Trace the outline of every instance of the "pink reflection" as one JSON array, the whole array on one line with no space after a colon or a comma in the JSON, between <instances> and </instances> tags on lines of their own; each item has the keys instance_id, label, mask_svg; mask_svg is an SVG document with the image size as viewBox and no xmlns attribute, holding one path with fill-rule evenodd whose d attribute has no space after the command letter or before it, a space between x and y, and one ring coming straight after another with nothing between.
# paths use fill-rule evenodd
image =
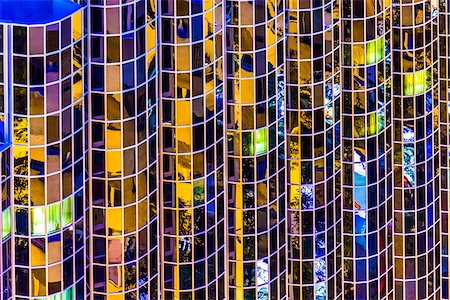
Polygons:
<instances>
[{"instance_id":1,"label":"pink reflection","mask_svg":"<svg viewBox=\"0 0 450 300\"><path fill-rule=\"evenodd\" d=\"M59 110L59 105L60 101L59 96L59 84L55 84L53 85L47 86L46 91L46 95L47 113L49 113L54 112Z\"/></svg>"}]
</instances>

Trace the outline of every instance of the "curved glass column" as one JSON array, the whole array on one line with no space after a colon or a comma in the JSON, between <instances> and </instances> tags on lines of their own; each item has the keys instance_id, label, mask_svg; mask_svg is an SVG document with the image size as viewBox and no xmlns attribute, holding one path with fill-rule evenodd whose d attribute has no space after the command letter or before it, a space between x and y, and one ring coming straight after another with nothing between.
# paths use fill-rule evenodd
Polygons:
<instances>
[{"instance_id":1,"label":"curved glass column","mask_svg":"<svg viewBox=\"0 0 450 300\"><path fill-rule=\"evenodd\" d=\"M8 117L8 89L9 85L8 66L8 50L5 49L3 41L8 38L8 25L0 25L0 116L0 167L1 185L0 189L1 195L0 231L1 235L0 262L1 260L0 277L0 299L12 299L12 270L11 251L12 237L11 192L11 149L9 140L10 136L10 129Z\"/></svg>"},{"instance_id":2,"label":"curved glass column","mask_svg":"<svg viewBox=\"0 0 450 300\"><path fill-rule=\"evenodd\" d=\"M390 22L390 13L391 7L389 1L362 1L344 0L341 7L341 25L343 29L341 38L342 64L341 74L342 78L342 140L343 230L343 255L344 297L348 299L386 298L392 296L393 280L392 245L392 191L391 100L390 41L391 37Z\"/></svg>"},{"instance_id":3,"label":"curved glass column","mask_svg":"<svg viewBox=\"0 0 450 300\"><path fill-rule=\"evenodd\" d=\"M14 195L10 210L3 208L2 220L10 220L12 250L8 255L14 264L12 278L3 277L3 296L24 299L40 299L56 297L75 298L85 296L85 236L84 232L85 212L84 190L85 182L85 110L84 103L87 92L85 85L86 65L84 50L86 43L86 34L83 29L84 9L74 5L74 9L58 20L42 24L23 25L16 23L5 25L4 61L8 88L2 90L2 102L0 116L2 125L8 117L11 130L2 126L0 139L11 144L10 162L6 160L6 152L2 156L2 174L11 165L12 176L10 186L8 176L2 179L2 206L9 202L8 194ZM3 222L3 240L8 236ZM3 243L2 253L9 251Z\"/></svg>"},{"instance_id":4,"label":"curved glass column","mask_svg":"<svg viewBox=\"0 0 450 300\"><path fill-rule=\"evenodd\" d=\"M157 64L156 1L136 0L125 1L113 0L104 1L93 0L89 2L90 80L89 117L90 193L89 197L90 207L90 288L94 299L154 299L158 297L158 239L159 233L158 214L157 113Z\"/></svg>"},{"instance_id":5,"label":"curved glass column","mask_svg":"<svg viewBox=\"0 0 450 300\"><path fill-rule=\"evenodd\" d=\"M441 262L442 290L442 299L450 299L449 272L449 230L448 225L450 198L449 192L450 188L450 113L449 105L450 97L449 73L448 66L450 61L449 46L450 23L449 22L450 7L443 1L439 1L439 8L438 26L439 34L439 79L440 121L440 150L441 194L441 248L442 258ZM436 1L432 1L432 9L437 6Z\"/></svg>"},{"instance_id":6,"label":"curved glass column","mask_svg":"<svg viewBox=\"0 0 450 300\"><path fill-rule=\"evenodd\" d=\"M342 232L341 211L341 159L340 114L341 110L340 83L340 18L339 1L290 1L286 17L287 21L286 102L287 159L288 165L287 175L288 191L288 278L289 296L293 299L334 299L340 297L342 290L342 257L341 236Z\"/></svg>"},{"instance_id":7,"label":"curved glass column","mask_svg":"<svg viewBox=\"0 0 450 300\"><path fill-rule=\"evenodd\" d=\"M161 193L161 290L163 299L225 299L225 229L224 172L223 53L222 47L223 9L222 1L160 0L160 44L161 131L161 152L160 159L162 188Z\"/></svg>"},{"instance_id":8,"label":"curved glass column","mask_svg":"<svg viewBox=\"0 0 450 300\"><path fill-rule=\"evenodd\" d=\"M439 203L440 199L439 162L439 110L437 49L438 45L437 18L430 1L417 1L413 4L408 1L394 1L392 8L392 24L393 40L392 44L393 76L393 114L394 132L393 136L394 154L394 245L395 297L407 299L424 299L440 294L440 220Z\"/></svg>"},{"instance_id":9,"label":"curved glass column","mask_svg":"<svg viewBox=\"0 0 450 300\"><path fill-rule=\"evenodd\" d=\"M1 196L1 201L0 228L1 239L0 260L2 262L0 270L0 279L1 277L0 286L1 290L0 297L2 299L12 299L13 292L12 287L12 283L14 280L12 276L12 269L13 263L11 259L12 255L11 253L12 249L12 230L11 223L12 225L11 188L11 175L10 162L11 148L9 144L4 144L0 149L0 160L1 190L0 188Z\"/></svg>"},{"instance_id":10,"label":"curved glass column","mask_svg":"<svg viewBox=\"0 0 450 300\"><path fill-rule=\"evenodd\" d=\"M226 12L226 63L227 82L226 93L227 117L227 149L228 245L229 299L286 299L286 285L287 281L286 262L287 257L286 232L285 156L284 127L284 68L285 18L283 1L263 0L259 1L227 1Z\"/></svg>"}]
</instances>

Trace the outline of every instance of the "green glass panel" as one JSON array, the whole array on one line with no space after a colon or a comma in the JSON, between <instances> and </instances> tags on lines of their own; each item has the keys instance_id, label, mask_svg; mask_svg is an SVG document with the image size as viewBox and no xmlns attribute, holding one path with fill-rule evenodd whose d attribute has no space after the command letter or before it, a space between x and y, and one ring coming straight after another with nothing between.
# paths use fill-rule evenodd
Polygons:
<instances>
[{"instance_id":1,"label":"green glass panel","mask_svg":"<svg viewBox=\"0 0 450 300\"><path fill-rule=\"evenodd\" d=\"M366 64L371 64L375 63L379 61L385 57L385 39L386 38L382 37L375 40L371 41L366 44Z\"/></svg>"},{"instance_id":2,"label":"green glass panel","mask_svg":"<svg viewBox=\"0 0 450 300\"><path fill-rule=\"evenodd\" d=\"M255 134L256 146L256 154L261 154L267 152L267 128L263 128L256 130Z\"/></svg>"},{"instance_id":3,"label":"green glass panel","mask_svg":"<svg viewBox=\"0 0 450 300\"><path fill-rule=\"evenodd\" d=\"M368 118L368 136L371 136L375 134L376 132L376 112L375 112L371 114L370 114Z\"/></svg>"},{"instance_id":4,"label":"green glass panel","mask_svg":"<svg viewBox=\"0 0 450 300\"><path fill-rule=\"evenodd\" d=\"M61 297L61 293L57 293L59 294L55 294L48 297L50 298L47 299L52 300L62 300Z\"/></svg>"},{"instance_id":5,"label":"green glass panel","mask_svg":"<svg viewBox=\"0 0 450 300\"><path fill-rule=\"evenodd\" d=\"M40 206L42 207L32 207L31 210L31 234L34 235L41 235L45 234L45 206Z\"/></svg>"},{"instance_id":6,"label":"green glass panel","mask_svg":"<svg viewBox=\"0 0 450 300\"><path fill-rule=\"evenodd\" d=\"M48 206L48 232L51 233L56 231L60 229L61 224L60 209L60 203L55 203L55 204Z\"/></svg>"},{"instance_id":7,"label":"green glass panel","mask_svg":"<svg viewBox=\"0 0 450 300\"><path fill-rule=\"evenodd\" d=\"M243 132L242 135L242 154L245 155L254 155L254 144L253 140L254 140L253 132Z\"/></svg>"},{"instance_id":8,"label":"green glass panel","mask_svg":"<svg viewBox=\"0 0 450 300\"><path fill-rule=\"evenodd\" d=\"M11 234L11 208L9 207L2 212L2 237L3 239L7 237Z\"/></svg>"},{"instance_id":9,"label":"green glass panel","mask_svg":"<svg viewBox=\"0 0 450 300\"><path fill-rule=\"evenodd\" d=\"M63 199L62 210L62 226L64 227L70 225L73 221L73 198L71 197L69 197L64 200Z\"/></svg>"},{"instance_id":10,"label":"green glass panel","mask_svg":"<svg viewBox=\"0 0 450 300\"><path fill-rule=\"evenodd\" d=\"M413 73L409 73L404 75L403 79L404 79L403 85L404 89L404 95L412 95L422 93L426 90L426 72L427 71L424 70Z\"/></svg>"},{"instance_id":11,"label":"green glass panel","mask_svg":"<svg viewBox=\"0 0 450 300\"><path fill-rule=\"evenodd\" d=\"M366 46L366 64L372 64L376 62L377 60L376 39L372 41L367 43Z\"/></svg>"},{"instance_id":12,"label":"green glass panel","mask_svg":"<svg viewBox=\"0 0 450 300\"><path fill-rule=\"evenodd\" d=\"M73 287L71 287L69 288L64 291L63 291L62 295L62 299L60 300L70 300L74 299L73 294Z\"/></svg>"},{"instance_id":13,"label":"green glass panel","mask_svg":"<svg viewBox=\"0 0 450 300\"><path fill-rule=\"evenodd\" d=\"M385 39L386 38L382 37L378 39L377 38L376 43L377 52L376 56L377 62L384 58L385 56Z\"/></svg>"}]
</instances>

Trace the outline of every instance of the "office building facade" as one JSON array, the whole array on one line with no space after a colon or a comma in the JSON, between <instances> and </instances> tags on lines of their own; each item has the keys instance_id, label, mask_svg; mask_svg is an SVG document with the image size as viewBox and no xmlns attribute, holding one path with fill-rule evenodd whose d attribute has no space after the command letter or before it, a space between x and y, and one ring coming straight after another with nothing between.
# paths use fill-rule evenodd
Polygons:
<instances>
[{"instance_id":1,"label":"office building facade","mask_svg":"<svg viewBox=\"0 0 450 300\"><path fill-rule=\"evenodd\" d=\"M428 0L285 0L77 0L4 0L0 2L0 170L1 196L0 299L449 299L448 267L449 113L449 1Z\"/></svg>"}]
</instances>

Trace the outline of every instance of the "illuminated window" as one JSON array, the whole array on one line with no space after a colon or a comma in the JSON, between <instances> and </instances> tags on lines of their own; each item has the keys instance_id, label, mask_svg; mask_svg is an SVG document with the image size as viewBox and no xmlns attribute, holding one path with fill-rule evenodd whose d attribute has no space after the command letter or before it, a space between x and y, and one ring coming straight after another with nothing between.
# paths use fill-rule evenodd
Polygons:
<instances>
[{"instance_id":1,"label":"illuminated window","mask_svg":"<svg viewBox=\"0 0 450 300\"><path fill-rule=\"evenodd\" d=\"M31 208L31 234L34 235L41 235L45 234L45 206L41 206L43 207L35 207Z\"/></svg>"},{"instance_id":2,"label":"illuminated window","mask_svg":"<svg viewBox=\"0 0 450 300\"><path fill-rule=\"evenodd\" d=\"M60 215L60 203L55 203L57 204L50 205L48 208L48 232L51 233L56 231L60 229L61 220Z\"/></svg>"},{"instance_id":3,"label":"illuminated window","mask_svg":"<svg viewBox=\"0 0 450 300\"><path fill-rule=\"evenodd\" d=\"M413 73L405 74L403 78L403 81L404 95L412 95L422 93L426 90L426 72L427 71L424 70Z\"/></svg>"},{"instance_id":4,"label":"illuminated window","mask_svg":"<svg viewBox=\"0 0 450 300\"><path fill-rule=\"evenodd\" d=\"M379 61L383 58L385 57L385 37L381 37L377 39L367 43L366 46L366 62L367 64L371 64L375 63Z\"/></svg>"},{"instance_id":5,"label":"illuminated window","mask_svg":"<svg viewBox=\"0 0 450 300\"><path fill-rule=\"evenodd\" d=\"M11 224L10 219L11 215L11 211L10 207L9 207L2 212L2 237L3 239L9 236L11 233L10 234L11 228Z\"/></svg>"},{"instance_id":6,"label":"illuminated window","mask_svg":"<svg viewBox=\"0 0 450 300\"><path fill-rule=\"evenodd\" d=\"M255 134L256 146L256 154L261 154L267 152L267 128L263 128L256 130Z\"/></svg>"},{"instance_id":7,"label":"illuminated window","mask_svg":"<svg viewBox=\"0 0 450 300\"><path fill-rule=\"evenodd\" d=\"M62 226L64 227L70 225L73 221L73 208L72 210L73 204L73 198L71 197L69 197L64 200L63 199L62 208Z\"/></svg>"},{"instance_id":8,"label":"illuminated window","mask_svg":"<svg viewBox=\"0 0 450 300\"><path fill-rule=\"evenodd\" d=\"M267 128L257 129L255 132L242 132L242 151L243 155L252 155L257 154L255 155L262 154L267 152Z\"/></svg>"}]
</instances>

